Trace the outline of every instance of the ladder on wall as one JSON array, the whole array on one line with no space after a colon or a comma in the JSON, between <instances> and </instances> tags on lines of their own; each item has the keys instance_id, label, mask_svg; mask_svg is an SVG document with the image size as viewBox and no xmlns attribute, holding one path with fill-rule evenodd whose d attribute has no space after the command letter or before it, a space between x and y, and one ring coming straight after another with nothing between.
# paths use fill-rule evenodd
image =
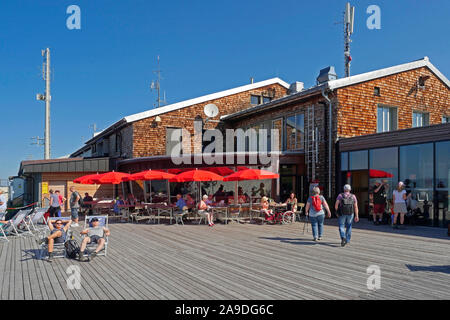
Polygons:
<instances>
[{"instance_id":1,"label":"ladder on wall","mask_svg":"<svg viewBox=\"0 0 450 320\"><path fill-rule=\"evenodd\" d=\"M314 124L314 105L312 105L307 107L307 118L305 131L306 141L306 155L307 175L307 179L310 181L316 180L316 164L318 161L318 128Z\"/></svg>"}]
</instances>

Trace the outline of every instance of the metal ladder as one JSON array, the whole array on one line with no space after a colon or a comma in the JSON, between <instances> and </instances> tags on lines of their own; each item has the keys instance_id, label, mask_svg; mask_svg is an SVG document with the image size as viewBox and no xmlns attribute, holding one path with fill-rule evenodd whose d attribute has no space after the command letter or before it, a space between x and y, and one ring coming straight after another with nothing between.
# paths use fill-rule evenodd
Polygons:
<instances>
[{"instance_id":1,"label":"metal ladder","mask_svg":"<svg viewBox=\"0 0 450 320\"><path fill-rule=\"evenodd\" d=\"M316 180L316 162L318 162L318 129L314 125L314 105L312 105L307 107L306 135L306 151L307 177L309 181Z\"/></svg>"}]
</instances>

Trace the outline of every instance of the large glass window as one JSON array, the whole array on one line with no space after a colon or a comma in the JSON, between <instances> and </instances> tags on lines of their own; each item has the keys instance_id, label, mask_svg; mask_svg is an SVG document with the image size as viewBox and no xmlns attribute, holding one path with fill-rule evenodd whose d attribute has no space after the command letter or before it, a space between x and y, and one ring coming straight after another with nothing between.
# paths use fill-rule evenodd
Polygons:
<instances>
[{"instance_id":1,"label":"large glass window","mask_svg":"<svg viewBox=\"0 0 450 320\"><path fill-rule=\"evenodd\" d=\"M369 171L370 182L370 186L372 189L375 184L375 181L378 180L385 184L385 190L387 199L392 199L392 190L396 187L398 180L398 147L393 147L391 148L374 149L369 151L369 159L370 163L369 167L372 171ZM392 177L388 176L392 175Z\"/></svg>"},{"instance_id":2,"label":"large glass window","mask_svg":"<svg viewBox=\"0 0 450 320\"><path fill-rule=\"evenodd\" d=\"M379 106L377 110L377 132L385 132L390 131L397 130L397 108L393 107Z\"/></svg>"},{"instance_id":3,"label":"large glass window","mask_svg":"<svg viewBox=\"0 0 450 320\"><path fill-rule=\"evenodd\" d=\"M437 142L435 147L436 153L435 157L436 169L436 180L437 202L437 213L439 221L441 226L445 226L445 223L450 220L450 196L449 192L450 174L450 140L445 142Z\"/></svg>"},{"instance_id":4,"label":"large glass window","mask_svg":"<svg viewBox=\"0 0 450 320\"><path fill-rule=\"evenodd\" d=\"M348 152L345 152L341 153L341 170L344 171L348 171Z\"/></svg>"},{"instance_id":5,"label":"large glass window","mask_svg":"<svg viewBox=\"0 0 450 320\"><path fill-rule=\"evenodd\" d=\"M433 219L433 209L432 207L433 201L433 146L432 142L427 144L423 144L404 146L400 147L400 180L404 182L407 194L411 194L411 198L417 200L422 211L423 210L428 210L427 214L430 219Z\"/></svg>"},{"instance_id":6,"label":"large glass window","mask_svg":"<svg viewBox=\"0 0 450 320\"><path fill-rule=\"evenodd\" d=\"M362 151L358 151L350 152L349 155L349 170L361 170L368 169L368 153L367 149Z\"/></svg>"},{"instance_id":7,"label":"large glass window","mask_svg":"<svg viewBox=\"0 0 450 320\"><path fill-rule=\"evenodd\" d=\"M302 150L304 147L304 114L297 114L287 117L286 116L285 128L285 132L284 136L286 140L286 146L285 150L289 151L294 150Z\"/></svg>"}]
</instances>

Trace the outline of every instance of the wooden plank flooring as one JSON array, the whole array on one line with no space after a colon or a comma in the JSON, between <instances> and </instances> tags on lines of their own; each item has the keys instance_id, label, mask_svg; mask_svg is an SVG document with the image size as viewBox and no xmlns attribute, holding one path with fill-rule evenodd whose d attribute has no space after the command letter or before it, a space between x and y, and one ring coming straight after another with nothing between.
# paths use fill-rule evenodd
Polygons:
<instances>
[{"instance_id":1,"label":"wooden plank flooring","mask_svg":"<svg viewBox=\"0 0 450 320\"><path fill-rule=\"evenodd\" d=\"M219 224L212 228L205 225L184 225L110 224L111 235L107 257L100 256L91 262L82 262L66 259L55 259L53 263L36 259L37 245L32 237L12 238L9 243L0 243L0 300L16 299L37 300L58 299L62 300L85 299L93 300L154 299L390 299L450 299L450 239L443 228L410 227L406 230L393 230L387 226L374 226L366 221L354 225L351 245L341 248L335 220L327 220L323 242L313 243L311 229L303 234L303 222L290 225ZM381 268L381 289L374 291L368 290L366 268L372 264ZM81 271L81 289L70 290L67 285L67 270L70 265L78 266Z\"/></svg>"}]
</instances>

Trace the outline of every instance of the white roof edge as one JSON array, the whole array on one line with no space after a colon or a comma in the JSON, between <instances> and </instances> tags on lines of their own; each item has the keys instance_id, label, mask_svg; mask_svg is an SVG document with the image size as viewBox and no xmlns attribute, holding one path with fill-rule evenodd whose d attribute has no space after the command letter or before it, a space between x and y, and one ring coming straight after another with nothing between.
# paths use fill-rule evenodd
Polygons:
<instances>
[{"instance_id":1,"label":"white roof edge","mask_svg":"<svg viewBox=\"0 0 450 320\"><path fill-rule=\"evenodd\" d=\"M414 69L426 66L441 80L450 88L450 81L430 62L428 57L423 57L425 58L419 60L395 66L377 70L340 79L328 81L328 86L331 91L332 90L362 82L371 80Z\"/></svg>"},{"instance_id":2,"label":"white roof edge","mask_svg":"<svg viewBox=\"0 0 450 320\"><path fill-rule=\"evenodd\" d=\"M183 101L165 106L159 108L146 111L132 115L124 117L125 121L128 123L134 122L139 120L158 115L197 104L216 99L250 90L269 85L278 83L287 89L289 88L289 84L277 77L266 80L222 91Z\"/></svg>"}]
</instances>

